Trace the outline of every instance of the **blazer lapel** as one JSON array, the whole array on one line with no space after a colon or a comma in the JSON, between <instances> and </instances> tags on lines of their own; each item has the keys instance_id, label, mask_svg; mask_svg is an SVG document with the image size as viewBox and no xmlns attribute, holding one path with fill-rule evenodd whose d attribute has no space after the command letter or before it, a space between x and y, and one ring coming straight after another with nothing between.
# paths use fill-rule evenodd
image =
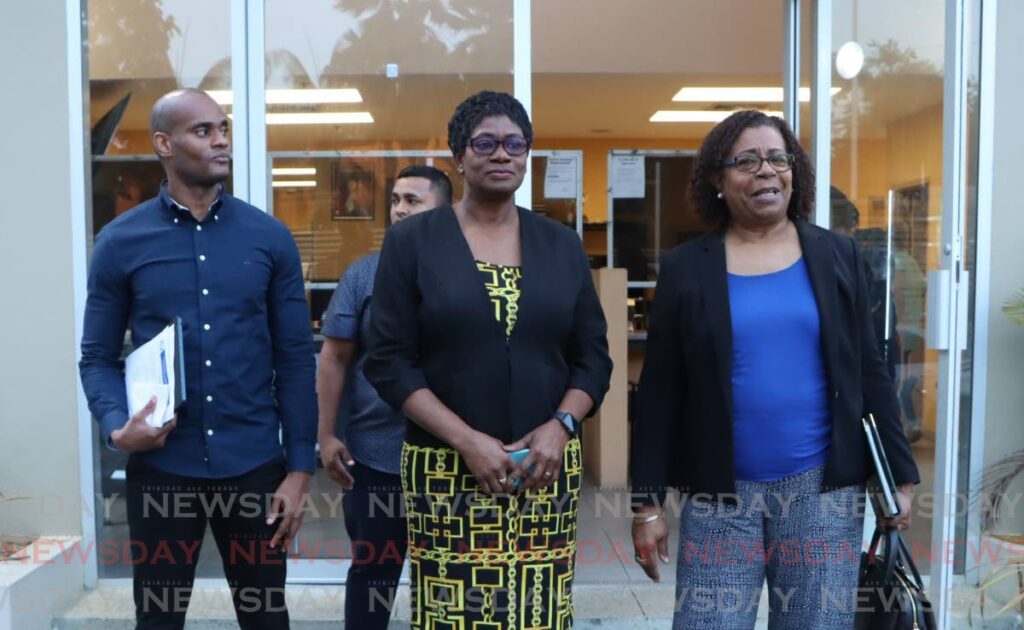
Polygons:
<instances>
[{"instance_id":1,"label":"blazer lapel","mask_svg":"<svg viewBox=\"0 0 1024 630\"><path fill-rule=\"evenodd\" d=\"M465 287L457 292L464 295L472 306L473 319L477 322L483 321L493 332L499 333L503 339L505 335L504 325L495 318L493 307L485 285L483 276L477 268L472 252L459 224L453 208L448 207L434 209L430 212L442 212L445 236L435 249L435 253L444 260L443 265L447 272L445 277L451 279L451 287Z\"/></svg>"},{"instance_id":2,"label":"blazer lapel","mask_svg":"<svg viewBox=\"0 0 1024 630\"><path fill-rule=\"evenodd\" d=\"M714 343L718 376L727 407L728 417L732 418L732 393L731 389L732 351L732 323L728 292L728 286L724 239L724 233L720 228L702 237L703 254L699 270L699 280L705 301L707 320L711 329Z\"/></svg>"},{"instance_id":3,"label":"blazer lapel","mask_svg":"<svg viewBox=\"0 0 1024 630\"><path fill-rule=\"evenodd\" d=\"M547 265L546 254L542 245L542 239L538 233L537 216L530 210L516 206L519 215L520 249L520 274L519 285L520 293L518 305L518 317L516 325L511 334L511 338L515 338L517 329L522 327L524 319L529 320L540 311L532 305L536 302L544 303L535 292L547 289L544 282L533 283L533 271L545 269Z\"/></svg>"},{"instance_id":4,"label":"blazer lapel","mask_svg":"<svg viewBox=\"0 0 1024 630\"><path fill-rule=\"evenodd\" d=\"M832 251L822 234L803 221L797 221L797 226L801 247L810 278L819 312L821 339L826 369L830 383L833 383L834 368L837 355L837 284L835 266Z\"/></svg>"}]
</instances>

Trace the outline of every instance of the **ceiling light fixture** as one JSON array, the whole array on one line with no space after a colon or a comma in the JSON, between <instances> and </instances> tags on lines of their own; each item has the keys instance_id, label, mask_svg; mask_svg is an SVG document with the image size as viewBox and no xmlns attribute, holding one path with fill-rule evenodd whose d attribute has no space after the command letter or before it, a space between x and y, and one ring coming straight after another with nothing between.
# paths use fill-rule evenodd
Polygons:
<instances>
[{"instance_id":1,"label":"ceiling light fixture","mask_svg":"<svg viewBox=\"0 0 1024 630\"><path fill-rule=\"evenodd\" d=\"M678 102L705 102L709 103L718 102L762 103L783 103L784 92L782 87L682 87L671 100ZM811 95L810 87L800 87L798 93L800 102L809 102ZM833 96L842 89L834 86L830 91Z\"/></svg>"},{"instance_id":2,"label":"ceiling light fixture","mask_svg":"<svg viewBox=\"0 0 1024 630\"><path fill-rule=\"evenodd\" d=\"M317 183L315 180L276 180L272 182L272 188L283 188L287 187L304 188L316 187Z\"/></svg>"},{"instance_id":3,"label":"ceiling light fixture","mask_svg":"<svg viewBox=\"0 0 1024 630\"><path fill-rule=\"evenodd\" d=\"M272 175L289 176L311 176L316 174L316 168L310 167L279 167L275 168L272 168Z\"/></svg>"},{"instance_id":4,"label":"ceiling light fixture","mask_svg":"<svg viewBox=\"0 0 1024 630\"><path fill-rule=\"evenodd\" d=\"M347 104L364 102L358 89L352 88L342 88L340 89L268 89L265 93L267 105L323 104ZM233 101L233 94L231 90L207 90L208 94L220 105L231 105Z\"/></svg>"},{"instance_id":5,"label":"ceiling light fixture","mask_svg":"<svg viewBox=\"0 0 1024 630\"><path fill-rule=\"evenodd\" d=\"M271 112L266 114L266 124L271 125L304 125L327 124L369 124L375 122L370 112L299 112L295 113Z\"/></svg>"},{"instance_id":6,"label":"ceiling light fixture","mask_svg":"<svg viewBox=\"0 0 1024 630\"><path fill-rule=\"evenodd\" d=\"M684 110L683 110L659 110L649 118L649 122L670 123L719 123L735 112L731 111ZM782 117L782 111L772 111L762 110L765 115Z\"/></svg>"}]
</instances>

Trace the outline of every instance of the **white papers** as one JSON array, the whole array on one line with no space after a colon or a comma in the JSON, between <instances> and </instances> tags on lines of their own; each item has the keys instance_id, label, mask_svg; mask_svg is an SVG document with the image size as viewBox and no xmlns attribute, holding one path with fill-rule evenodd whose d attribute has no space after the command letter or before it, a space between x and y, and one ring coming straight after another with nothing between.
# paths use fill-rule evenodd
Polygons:
<instances>
[{"instance_id":1,"label":"white papers","mask_svg":"<svg viewBox=\"0 0 1024 630\"><path fill-rule=\"evenodd\" d=\"M571 155L561 156L554 155L547 157L544 184L544 199L576 199L578 194L577 165L577 155Z\"/></svg>"},{"instance_id":2,"label":"white papers","mask_svg":"<svg viewBox=\"0 0 1024 630\"><path fill-rule=\"evenodd\" d=\"M178 324L171 324L152 339L135 350L125 360L125 381L129 413L132 417L155 396L157 400L154 411L146 420L150 426L159 427L171 420L175 413L176 365L182 358L176 356L178 349L176 335Z\"/></svg>"},{"instance_id":3,"label":"white papers","mask_svg":"<svg viewBox=\"0 0 1024 630\"><path fill-rule=\"evenodd\" d=\"M612 198L645 198L645 158L641 155L612 155L611 182Z\"/></svg>"}]
</instances>

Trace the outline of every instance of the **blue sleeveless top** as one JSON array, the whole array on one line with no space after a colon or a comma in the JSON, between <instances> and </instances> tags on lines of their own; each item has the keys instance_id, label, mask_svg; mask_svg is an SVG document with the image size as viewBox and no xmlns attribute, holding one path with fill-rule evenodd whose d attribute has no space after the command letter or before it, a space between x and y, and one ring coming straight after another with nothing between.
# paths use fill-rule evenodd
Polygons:
<instances>
[{"instance_id":1,"label":"blue sleeveless top","mask_svg":"<svg viewBox=\"0 0 1024 630\"><path fill-rule=\"evenodd\" d=\"M825 462L831 439L831 420L827 395L827 381L822 357L819 314L806 266L802 257L790 267L774 273L752 276L727 274L733 337L732 369L734 458L736 479L766 482L797 474Z\"/></svg>"}]
</instances>

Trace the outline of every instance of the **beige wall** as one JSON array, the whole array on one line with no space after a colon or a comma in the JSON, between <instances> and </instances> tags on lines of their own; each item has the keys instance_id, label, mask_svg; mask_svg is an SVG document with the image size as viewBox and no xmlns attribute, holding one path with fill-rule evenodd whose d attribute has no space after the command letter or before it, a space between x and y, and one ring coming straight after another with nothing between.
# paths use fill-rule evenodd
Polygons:
<instances>
[{"instance_id":1,"label":"beige wall","mask_svg":"<svg viewBox=\"0 0 1024 630\"><path fill-rule=\"evenodd\" d=\"M0 502L0 533L47 534L81 534L77 411L78 397L75 332L76 328L71 246L73 233L85 226L72 224L69 145L68 40L65 31L65 2L24 2L5 4L0 22L0 59L22 61L4 63L6 85L27 88L0 100L0 119L6 122L0 147L0 190L3 196L0 224L0 271L5 299L0 316L0 421L4 438L0 442L0 493L27 496L27 501Z\"/></svg>"},{"instance_id":2,"label":"beige wall","mask_svg":"<svg viewBox=\"0 0 1024 630\"><path fill-rule=\"evenodd\" d=\"M987 396L985 414L985 464L991 464L1011 452L1024 448L1024 342L1024 326L1012 324L1001 311L1002 301L1024 287L1024 222L1020 190L1021 174L1017 157L1024 142L1024 133L1020 121L1021 104L1024 100L1024 41L1021 37L1020 25L1024 24L1024 3L1003 0L999 5L995 82L995 100L991 250L978 256L989 256L991 261L988 331L987 381L983 385ZM1018 532L1024 531L1024 511L1019 504L1015 514L1003 520L1000 530ZM1024 491L1024 484L1020 480L1010 491L1016 494Z\"/></svg>"}]
</instances>

